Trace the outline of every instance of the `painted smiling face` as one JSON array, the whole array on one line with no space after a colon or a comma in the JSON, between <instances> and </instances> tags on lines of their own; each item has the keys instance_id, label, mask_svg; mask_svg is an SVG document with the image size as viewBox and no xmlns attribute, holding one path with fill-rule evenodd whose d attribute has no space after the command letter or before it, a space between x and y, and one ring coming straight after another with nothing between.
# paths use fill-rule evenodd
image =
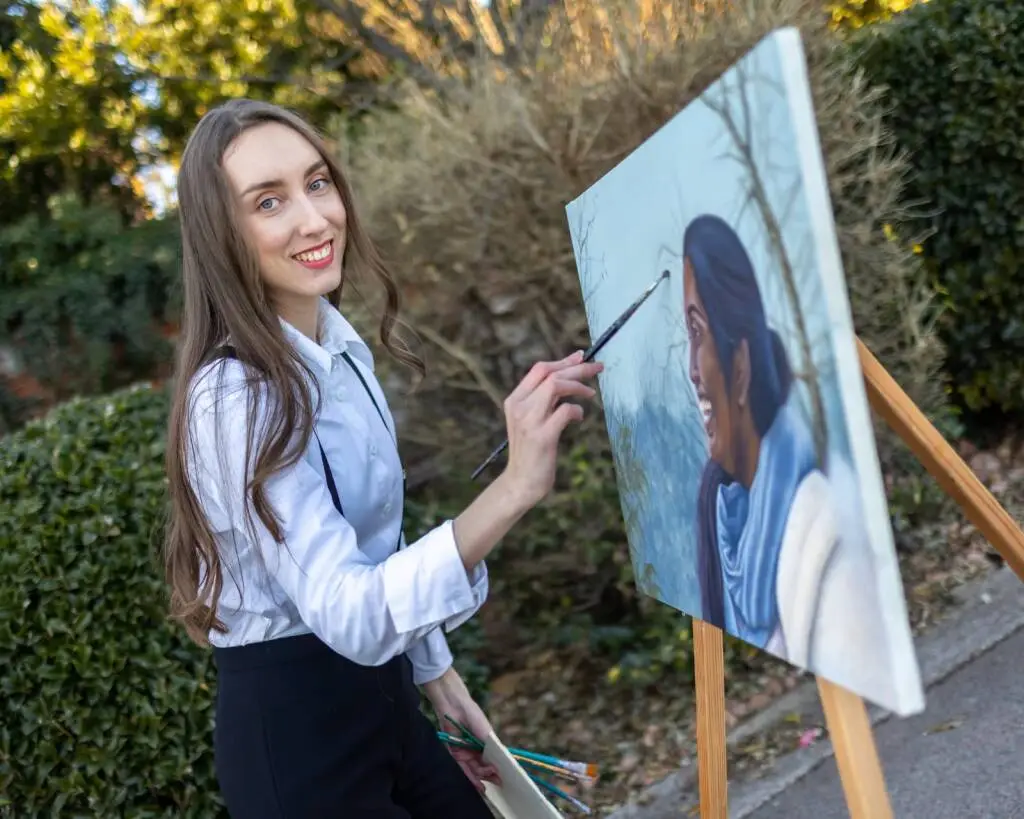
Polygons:
<instances>
[{"instance_id":1,"label":"painted smiling face","mask_svg":"<svg viewBox=\"0 0 1024 819\"><path fill-rule=\"evenodd\" d=\"M273 302L280 306L308 300L330 293L340 285L346 238L346 211L340 194L321 155L302 135L281 123L267 123L249 129L240 135L224 154L223 166L236 194L244 226L259 260L261 275Z\"/></svg>"},{"instance_id":2,"label":"painted smiling face","mask_svg":"<svg viewBox=\"0 0 1024 819\"><path fill-rule=\"evenodd\" d=\"M733 415L737 411L730 399L715 340L711 332L706 310L697 288L689 259L684 262L683 312L689 339L688 375L694 386L708 439L710 455L727 473L733 474L735 469L733 445Z\"/></svg>"}]
</instances>

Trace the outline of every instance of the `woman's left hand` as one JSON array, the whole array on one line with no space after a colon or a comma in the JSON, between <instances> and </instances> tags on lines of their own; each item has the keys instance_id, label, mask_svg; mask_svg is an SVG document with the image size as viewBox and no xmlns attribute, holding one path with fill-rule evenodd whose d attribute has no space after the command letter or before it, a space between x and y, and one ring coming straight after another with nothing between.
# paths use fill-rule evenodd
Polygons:
<instances>
[{"instance_id":1,"label":"woman's left hand","mask_svg":"<svg viewBox=\"0 0 1024 819\"><path fill-rule=\"evenodd\" d=\"M437 716L441 729L457 737L461 734L460 730L446 719L446 714L459 721L479 739L485 741L492 728L484 713L470 695L463 681L454 668L450 667L441 677L423 685L424 690ZM500 785L500 779L494 766L484 761L481 752L453 746L448 746L450 752L477 789L483 794L485 780Z\"/></svg>"}]
</instances>

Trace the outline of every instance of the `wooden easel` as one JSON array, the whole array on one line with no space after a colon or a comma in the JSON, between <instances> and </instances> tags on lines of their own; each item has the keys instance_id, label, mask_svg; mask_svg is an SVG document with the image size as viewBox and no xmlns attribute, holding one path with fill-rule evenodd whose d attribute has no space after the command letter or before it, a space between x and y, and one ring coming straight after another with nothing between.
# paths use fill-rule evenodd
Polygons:
<instances>
[{"instance_id":1,"label":"wooden easel","mask_svg":"<svg viewBox=\"0 0 1024 819\"><path fill-rule=\"evenodd\" d=\"M1020 579L1024 580L1024 533L861 341L857 339L858 351L870 406L897 433L944 490L999 553ZM851 819L890 819L893 815L864 700L841 687L818 678L818 687ZM719 628L693 618L694 637L700 806L702 819L727 819L727 768L725 724L723 635Z\"/></svg>"}]
</instances>

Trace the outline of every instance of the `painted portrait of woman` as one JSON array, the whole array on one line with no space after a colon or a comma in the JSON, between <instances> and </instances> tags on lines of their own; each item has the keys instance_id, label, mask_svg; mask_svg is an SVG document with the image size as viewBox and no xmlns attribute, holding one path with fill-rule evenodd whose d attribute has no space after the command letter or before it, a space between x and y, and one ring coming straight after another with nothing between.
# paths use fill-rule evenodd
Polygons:
<instances>
[{"instance_id":1,"label":"painted portrait of woman","mask_svg":"<svg viewBox=\"0 0 1024 819\"><path fill-rule=\"evenodd\" d=\"M805 668L825 659L841 634L849 635L855 644L879 635L874 626L880 626L875 598L861 571L866 557L856 537L844 543L841 511L836 509L836 492L816 452L811 427L797 400L792 368L782 338L769 324L754 268L738 234L720 217L703 214L689 223L683 238L683 314L689 343L688 374L703 421L709 455L701 477L697 503L697 567L703 618L731 634ZM851 635L848 622L855 611L867 633ZM876 611L863 611L866 603Z\"/></svg>"},{"instance_id":2,"label":"painted portrait of woman","mask_svg":"<svg viewBox=\"0 0 1024 819\"><path fill-rule=\"evenodd\" d=\"M718 628L735 641L785 661L903 716L921 711L925 697L907 610L885 471L875 437L884 418L874 417L861 361L849 276L864 273L846 269L798 30L771 33L639 146L565 207L591 337L604 334L665 268L670 273L599 354L608 367L598 380L632 571L638 593Z\"/></svg>"}]
</instances>

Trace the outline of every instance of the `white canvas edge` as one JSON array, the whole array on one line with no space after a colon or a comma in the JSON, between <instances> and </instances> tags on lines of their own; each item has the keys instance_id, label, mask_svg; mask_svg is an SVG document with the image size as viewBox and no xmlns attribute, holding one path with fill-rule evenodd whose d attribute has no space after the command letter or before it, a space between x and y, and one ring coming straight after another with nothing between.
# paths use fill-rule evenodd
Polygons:
<instances>
[{"instance_id":1,"label":"white canvas edge","mask_svg":"<svg viewBox=\"0 0 1024 819\"><path fill-rule=\"evenodd\" d=\"M907 716L924 711L925 700L891 526L879 526L878 521L889 521L889 513L865 387L855 341L851 307L845 286L834 287L834 282L846 282L833 217L833 209L825 171L801 35L794 26L777 30L764 39L774 40L785 84L803 181L802 189L813 230L816 259L831 325L841 332L830 334L844 412L851 442L850 450L860 486L879 597L885 601L886 635L890 665L896 682L897 715ZM853 436L865 431L871 438L871 446L857 445Z\"/></svg>"}]
</instances>

